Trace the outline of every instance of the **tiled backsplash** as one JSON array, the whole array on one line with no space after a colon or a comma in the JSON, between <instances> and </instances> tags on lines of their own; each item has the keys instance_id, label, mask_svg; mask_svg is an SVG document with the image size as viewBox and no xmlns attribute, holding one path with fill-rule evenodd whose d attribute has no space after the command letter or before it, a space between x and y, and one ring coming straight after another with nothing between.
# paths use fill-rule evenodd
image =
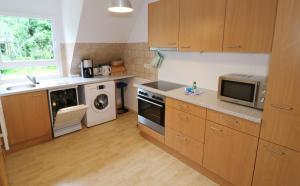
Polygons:
<instances>
[{"instance_id":1,"label":"tiled backsplash","mask_svg":"<svg viewBox=\"0 0 300 186\"><path fill-rule=\"evenodd\" d=\"M119 44L111 43L113 44L107 43L76 43L74 50L73 58L71 68L71 72L72 74L76 74L80 73L80 63L82 59L92 59L93 61L93 65L95 66L108 63L111 61L120 59L124 50L124 48L125 44Z\"/></svg>"},{"instance_id":2,"label":"tiled backsplash","mask_svg":"<svg viewBox=\"0 0 300 186\"><path fill-rule=\"evenodd\" d=\"M71 65L67 65L67 57L63 57L64 62L63 67L69 69L71 74L80 74L80 63L82 59L92 59L94 62L94 66L108 63L114 60L123 59L128 73L144 79L155 80L157 79L157 69L152 68L151 62L154 57L154 53L150 51L146 43L77 43L73 46L74 48L74 53L70 55L72 55L72 61ZM62 44L66 47L71 47L72 45L68 44ZM62 52L66 52L68 48L67 48ZM64 73L69 70L64 69ZM68 54L62 55L67 56Z\"/></svg>"},{"instance_id":3,"label":"tiled backsplash","mask_svg":"<svg viewBox=\"0 0 300 186\"><path fill-rule=\"evenodd\" d=\"M126 43L125 46L122 57L121 58L125 61L125 65L127 70L129 74L132 74L145 79L153 80L157 80L157 69L154 69L151 65L151 61L152 61L154 57L154 53L150 51L147 45L147 43Z\"/></svg>"}]
</instances>

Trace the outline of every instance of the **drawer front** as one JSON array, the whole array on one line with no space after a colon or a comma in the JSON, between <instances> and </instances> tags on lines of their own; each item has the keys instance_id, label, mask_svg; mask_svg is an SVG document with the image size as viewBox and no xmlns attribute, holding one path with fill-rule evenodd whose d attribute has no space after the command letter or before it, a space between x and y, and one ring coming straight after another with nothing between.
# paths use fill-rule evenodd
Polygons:
<instances>
[{"instance_id":1,"label":"drawer front","mask_svg":"<svg viewBox=\"0 0 300 186\"><path fill-rule=\"evenodd\" d=\"M166 105L174 108L181 111L192 114L201 118L206 119L206 108L205 108L198 106L197 106L181 101L170 98L167 98L166 103Z\"/></svg>"},{"instance_id":2,"label":"drawer front","mask_svg":"<svg viewBox=\"0 0 300 186\"><path fill-rule=\"evenodd\" d=\"M191 160L199 164L200 165L202 165L203 155L203 144L192 139L183 135L180 133L171 129L167 129L166 132L165 142L166 144L167 145L181 154L185 156Z\"/></svg>"},{"instance_id":3,"label":"drawer front","mask_svg":"<svg viewBox=\"0 0 300 186\"><path fill-rule=\"evenodd\" d=\"M255 123L239 118L225 114L215 111L211 110L207 110L207 120L212 121L214 122L228 127L239 131L242 132L258 137L259 136L260 126L262 125Z\"/></svg>"},{"instance_id":4,"label":"drawer front","mask_svg":"<svg viewBox=\"0 0 300 186\"><path fill-rule=\"evenodd\" d=\"M166 128L169 128L182 133L184 135L200 142L204 143L205 124L205 120L201 118L195 116L178 110L171 107L167 106L166 111Z\"/></svg>"}]
</instances>

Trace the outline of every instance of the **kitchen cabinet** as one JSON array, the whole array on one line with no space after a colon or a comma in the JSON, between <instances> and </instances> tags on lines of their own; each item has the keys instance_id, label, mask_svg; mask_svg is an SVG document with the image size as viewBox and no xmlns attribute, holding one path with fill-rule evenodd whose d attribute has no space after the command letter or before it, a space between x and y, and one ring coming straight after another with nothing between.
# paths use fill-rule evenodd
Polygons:
<instances>
[{"instance_id":1,"label":"kitchen cabinet","mask_svg":"<svg viewBox=\"0 0 300 186\"><path fill-rule=\"evenodd\" d=\"M223 37L224 25L224 21L226 5L226 0L180 0L180 17L179 40L179 51L222 51Z\"/></svg>"},{"instance_id":2,"label":"kitchen cabinet","mask_svg":"<svg viewBox=\"0 0 300 186\"><path fill-rule=\"evenodd\" d=\"M178 48L179 16L179 0L160 0L160 1L149 4L148 11L148 33L149 47L156 48Z\"/></svg>"},{"instance_id":3,"label":"kitchen cabinet","mask_svg":"<svg viewBox=\"0 0 300 186\"><path fill-rule=\"evenodd\" d=\"M297 152L278 145L273 144L269 142L263 141L265 140L260 140L257 157L255 169L253 182L253 186L300 186L300 153Z\"/></svg>"},{"instance_id":4,"label":"kitchen cabinet","mask_svg":"<svg viewBox=\"0 0 300 186\"><path fill-rule=\"evenodd\" d=\"M205 127L206 109L201 107L200 107L177 100L168 98L166 100L166 105L165 118L166 116L165 125L165 144L176 151L183 155L189 159L201 165L202 165L203 155L203 145L204 141Z\"/></svg>"},{"instance_id":5,"label":"kitchen cabinet","mask_svg":"<svg viewBox=\"0 0 300 186\"><path fill-rule=\"evenodd\" d=\"M168 106L176 109L183 112L196 116L200 118L206 119L206 108L205 108L191 104L178 100L170 98L167 98L166 101L166 105Z\"/></svg>"},{"instance_id":6,"label":"kitchen cabinet","mask_svg":"<svg viewBox=\"0 0 300 186\"><path fill-rule=\"evenodd\" d=\"M260 124L255 123L236 117L222 113L208 109L207 112L207 120L217 123L236 130L251 135L256 136L254 137L259 137L260 128Z\"/></svg>"},{"instance_id":7,"label":"kitchen cabinet","mask_svg":"<svg viewBox=\"0 0 300 186\"><path fill-rule=\"evenodd\" d=\"M5 163L4 158L1 146L2 146L1 143L3 142L0 142L0 186L8 186L8 179L7 177Z\"/></svg>"},{"instance_id":8,"label":"kitchen cabinet","mask_svg":"<svg viewBox=\"0 0 300 186\"><path fill-rule=\"evenodd\" d=\"M271 52L274 30L275 21L276 17L277 4L277 0L227 0L226 16L225 25L224 38L224 42L223 51L230 52L248 52L269 53Z\"/></svg>"},{"instance_id":9,"label":"kitchen cabinet","mask_svg":"<svg viewBox=\"0 0 300 186\"><path fill-rule=\"evenodd\" d=\"M167 128L166 127L165 141L166 145L170 147L176 151L183 155L189 159L199 164L200 165L202 165L203 155L203 143L201 143L193 139L188 137L177 131Z\"/></svg>"},{"instance_id":10,"label":"kitchen cabinet","mask_svg":"<svg viewBox=\"0 0 300 186\"><path fill-rule=\"evenodd\" d=\"M267 90L267 94L261 130L261 138L271 142L277 144L293 149L300 152L300 82L300 75L299 71L300 67L300 21L296 18L300 17L300 1L294 0L279 0L278 6L278 10L273 49L270 66L269 80Z\"/></svg>"},{"instance_id":11,"label":"kitchen cabinet","mask_svg":"<svg viewBox=\"0 0 300 186\"><path fill-rule=\"evenodd\" d=\"M200 142L204 143L205 123L205 119L200 118L189 114L167 106L166 111L166 127L170 128L176 131L180 132L184 135Z\"/></svg>"},{"instance_id":12,"label":"kitchen cabinet","mask_svg":"<svg viewBox=\"0 0 300 186\"><path fill-rule=\"evenodd\" d=\"M40 91L39 92L27 93L9 96L2 97L3 111L5 116L8 134L9 143L12 150L17 149L51 139L51 129L47 91Z\"/></svg>"},{"instance_id":13,"label":"kitchen cabinet","mask_svg":"<svg viewBox=\"0 0 300 186\"><path fill-rule=\"evenodd\" d=\"M244 186L252 185L251 184L254 168L256 154L258 141L258 137L251 136L235 130L226 127L207 120L206 125L205 141L204 148L204 153L203 166L209 170L222 177L228 181L235 185Z\"/></svg>"}]
</instances>

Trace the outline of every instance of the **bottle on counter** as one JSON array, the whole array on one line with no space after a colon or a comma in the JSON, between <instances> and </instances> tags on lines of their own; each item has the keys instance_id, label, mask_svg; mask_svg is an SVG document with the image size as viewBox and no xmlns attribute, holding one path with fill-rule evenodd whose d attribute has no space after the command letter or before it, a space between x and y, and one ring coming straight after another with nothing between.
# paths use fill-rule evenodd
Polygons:
<instances>
[{"instance_id":1,"label":"bottle on counter","mask_svg":"<svg viewBox=\"0 0 300 186\"><path fill-rule=\"evenodd\" d=\"M193 92L196 92L197 88L197 84L195 80L193 83L192 90L193 88Z\"/></svg>"}]
</instances>

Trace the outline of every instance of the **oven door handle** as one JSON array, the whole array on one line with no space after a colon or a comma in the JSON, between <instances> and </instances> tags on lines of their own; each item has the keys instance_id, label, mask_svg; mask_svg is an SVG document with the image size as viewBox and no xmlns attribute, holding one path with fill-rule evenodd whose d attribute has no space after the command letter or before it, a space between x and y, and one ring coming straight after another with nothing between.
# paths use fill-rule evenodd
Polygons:
<instances>
[{"instance_id":1,"label":"oven door handle","mask_svg":"<svg viewBox=\"0 0 300 186\"><path fill-rule=\"evenodd\" d=\"M146 99L139 97L136 98L146 102L150 103L159 107L163 108L164 106L150 101Z\"/></svg>"}]
</instances>

